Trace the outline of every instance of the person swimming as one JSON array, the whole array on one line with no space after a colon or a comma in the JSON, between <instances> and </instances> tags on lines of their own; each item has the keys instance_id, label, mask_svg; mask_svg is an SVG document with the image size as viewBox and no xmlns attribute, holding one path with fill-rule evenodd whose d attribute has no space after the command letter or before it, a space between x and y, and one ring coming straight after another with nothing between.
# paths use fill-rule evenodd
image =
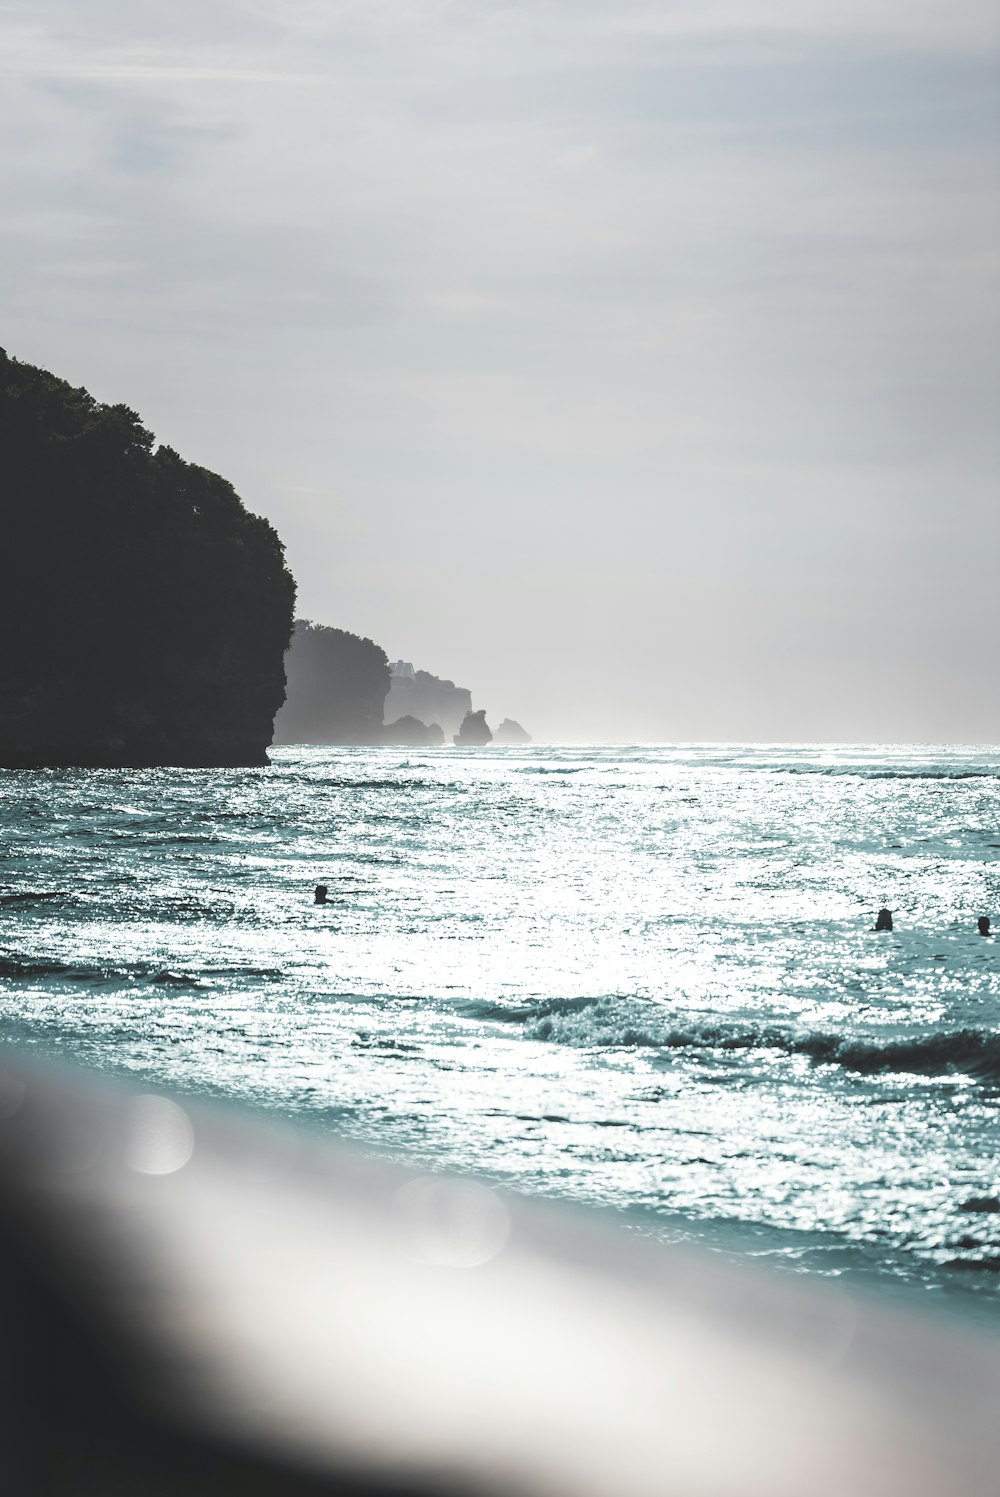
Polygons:
<instances>
[{"instance_id":1,"label":"person swimming","mask_svg":"<svg viewBox=\"0 0 1000 1497\"><path fill-rule=\"evenodd\" d=\"M314 890L314 904L324 904L328 902L327 896L328 894L328 886L321 884L317 884Z\"/></svg>"},{"instance_id":2,"label":"person swimming","mask_svg":"<svg viewBox=\"0 0 1000 1497\"><path fill-rule=\"evenodd\" d=\"M991 922L989 917L985 916L979 916L977 923L978 931L981 936L989 936L991 933Z\"/></svg>"},{"instance_id":3,"label":"person swimming","mask_svg":"<svg viewBox=\"0 0 1000 1497\"><path fill-rule=\"evenodd\" d=\"M893 931L893 925L892 912L888 909L884 907L878 911L874 928L875 931Z\"/></svg>"}]
</instances>

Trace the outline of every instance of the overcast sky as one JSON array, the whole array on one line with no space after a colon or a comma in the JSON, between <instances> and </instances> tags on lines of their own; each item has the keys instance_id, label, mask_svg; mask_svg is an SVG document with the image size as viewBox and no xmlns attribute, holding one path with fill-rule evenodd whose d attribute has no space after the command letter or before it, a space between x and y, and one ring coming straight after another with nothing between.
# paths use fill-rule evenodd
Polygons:
<instances>
[{"instance_id":1,"label":"overcast sky","mask_svg":"<svg viewBox=\"0 0 1000 1497\"><path fill-rule=\"evenodd\" d=\"M162 441L224 476L283 536L303 615L374 637L388 652L468 686L493 721L511 714L542 739L1000 739L1000 49L994 0L143 0L8 0L0 5L0 103L4 116L0 344L109 400L132 404Z\"/></svg>"}]
</instances>

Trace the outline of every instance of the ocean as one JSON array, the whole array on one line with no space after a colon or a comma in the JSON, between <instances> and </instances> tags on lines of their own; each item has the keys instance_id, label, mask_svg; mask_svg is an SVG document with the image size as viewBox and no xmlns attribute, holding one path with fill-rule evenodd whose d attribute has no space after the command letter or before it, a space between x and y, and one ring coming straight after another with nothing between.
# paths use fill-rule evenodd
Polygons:
<instances>
[{"instance_id":1,"label":"ocean","mask_svg":"<svg viewBox=\"0 0 1000 1497\"><path fill-rule=\"evenodd\" d=\"M1000 750L977 747L815 746L532 747L520 749L276 748L266 770L0 772L0 1041L30 1053L281 1114L403 1157L621 1213L634 1230L755 1256L789 1270L855 1276L1000 1314L1000 943L976 930L984 913L1000 928ZM872 930L881 905L894 911L892 932ZM328 885L329 904L313 904L313 885Z\"/></svg>"}]
</instances>

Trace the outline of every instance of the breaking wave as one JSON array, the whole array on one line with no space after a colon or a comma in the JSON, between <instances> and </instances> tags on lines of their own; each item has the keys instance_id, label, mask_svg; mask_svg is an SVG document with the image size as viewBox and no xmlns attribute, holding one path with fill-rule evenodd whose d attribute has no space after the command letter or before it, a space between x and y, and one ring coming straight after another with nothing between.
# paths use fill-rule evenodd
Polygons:
<instances>
[{"instance_id":1,"label":"breaking wave","mask_svg":"<svg viewBox=\"0 0 1000 1497\"><path fill-rule=\"evenodd\" d=\"M407 792L417 789L440 791L465 790L459 783L423 779L407 778L402 774L397 778L364 776L354 777L340 775L319 777L312 773L283 776L285 783L293 783L304 786L311 790L383 790L399 792Z\"/></svg>"},{"instance_id":2,"label":"breaking wave","mask_svg":"<svg viewBox=\"0 0 1000 1497\"><path fill-rule=\"evenodd\" d=\"M214 978L232 977L273 981L285 976L280 968L254 967L206 967L191 971L176 970L153 963L136 962L111 965L63 962L57 959L33 958L9 952L0 952L0 979L18 982L46 979L58 979L64 982L90 984L137 982L169 987L188 988L210 987Z\"/></svg>"},{"instance_id":3,"label":"breaking wave","mask_svg":"<svg viewBox=\"0 0 1000 1497\"><path fill-rule=\"evenodd\" d=\"M1000 1083L1000 1032L973 1029L939 1032L914 1038L879 1041L819 1032L796 1032L768 1026L704 1025L673 1027L638 1012L635 1005L613 998L574 998L541 1004L531 1009L493 1008L481 1016L522 1024L527 1038L582 1047L646 1048L663 1051L726 1052L772 1051L806 1057L817 1065L834 1065L859 1074L909 1073L930 1076L965 1075L984 1083Z\"/></svg>"},{"instance_id":4,"label":"breaking wave","mask_svg":"<svg viewBox=\"0 0 1000 1497\"><path fill-rule=\"evenodd\" d=\"M36 904L45 903L68 903L75 904L79 902L75 895L61 891L24 891L0 895L0 906L11 906L17 908L26 908Z\"/></svg>"},{"instance_id":5,"label":"breaking wave","mask_svg":"<svg viewBox=\"0 0 1000 1497\"><path fill-rule=\"evenodd\" d=\"M790 775L813 775L857 778L869 781L935 781L996 780L1000 777L1000 769L989 768L975 769L899 769L871 768L861 765L811 766L803 765L792 765L779 768L778 772Z\"/></svg>"}]
</instances>

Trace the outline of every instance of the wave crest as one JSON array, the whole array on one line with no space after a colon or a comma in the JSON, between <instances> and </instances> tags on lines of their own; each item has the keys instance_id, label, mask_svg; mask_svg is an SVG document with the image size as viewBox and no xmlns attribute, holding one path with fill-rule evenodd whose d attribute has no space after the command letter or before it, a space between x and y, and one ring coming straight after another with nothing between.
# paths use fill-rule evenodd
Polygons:
<instances>
[{"instance_id":1,"label":"wave crest","mask_svg":"<svg viewBox=\"0 0 1000 1497\"><path fill-rule=\"evenodd\" d=\"M717 1052L776 1051L790 1056L803 1055L816 1064L832 1064L851 1072L874 1075L901 1072L931 1076L965 1075L983 1083L1000 1083L1000 1033L969 1028L901 1039L869 1040L832 1033L787 1031L776 1027L712 1024L672 1027L618 998L579 998L542 1004L531 1010L493 1010L492 1017L523 1023L526 1038L581 1047L640 1048Z\"/></svg>"},{"instance_id":2,"label":"wave crest","mask_svg":"<svg viewBox=\"0 0 1000 1497\"><path fill-rule=\"evenodd\" d=\"M71 983L90 984L144 982L159 986L186 988L211 988L214 979L229 977L273 981L284 977L283 969L250 966L206 967L191 971L177 970L155 963L137 962L114 964L69 963L53 958L35 958L4 950L0 955L0 978L16 982L52 978Z\"/></svg>"},{"instance_id":3,"label":"wave crest","mask_svg":"<svg viewBox=\"0 0 1000 1497\"><path fill-rule=\"evenodd\" d=\"M957 781L987 779L992 780L1000 779L1000 770L988 768L972 769L897 769L876 768L859 765L790 765L780 766L778 772L793 775L814 775L838 777L853 777L868 781L902 780L907 781Z\"/></svg>"}]
</instances>

